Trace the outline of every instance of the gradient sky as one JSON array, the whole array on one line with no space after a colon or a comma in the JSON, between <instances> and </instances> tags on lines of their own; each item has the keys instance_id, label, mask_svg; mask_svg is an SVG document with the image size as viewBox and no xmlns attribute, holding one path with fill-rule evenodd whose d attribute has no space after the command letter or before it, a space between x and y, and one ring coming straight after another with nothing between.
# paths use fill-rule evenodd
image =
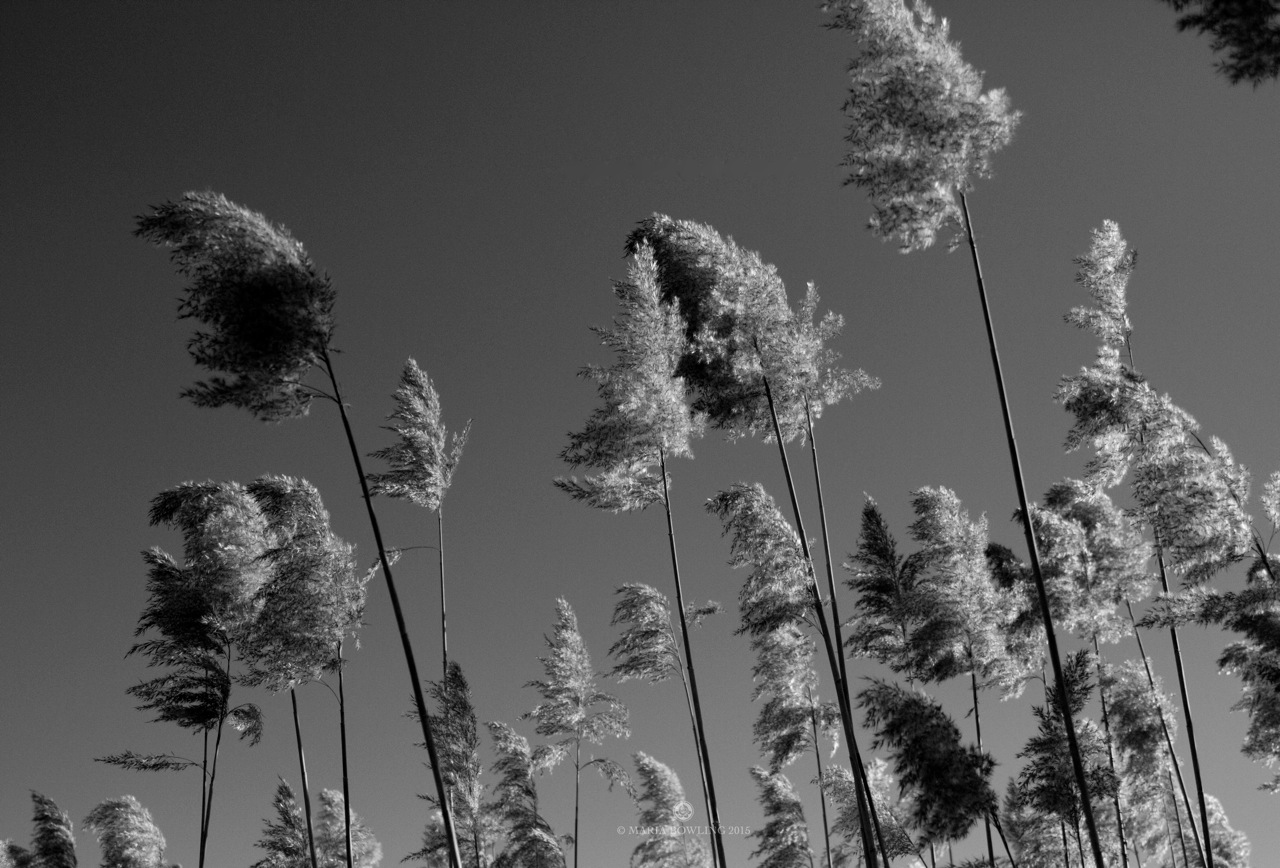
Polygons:
<instances>
[{"instance_id":1,"label":"gradient sky","mask_svg":"<svg viewBox=\"0 0 1280 868\"><path fill-rule=\"evenodd\" d=\"M530 688L559 595L574 605L597 666L606 669L614 587L641 580L670 592L662 515L598 515L553 489L560 449L595 406L594 389L574 375L583 364L609 361L588 328L614 315L610 280L626 276L621 244L635 223L655 211L710 224L778 266L794 301L810 279L847 324L835 347L885 385L829 411L818 429L836 558L853 549L864 492L876 498L904 542L914 488L945 484L991 523L992 538L1021 550L1007 456L969 259L937 249L905 256L866 233L866 197L840 185L847 36L826 31L815 3L705 2L111 4L10 2L0 10L3 122L0 330L6 586L0 605L0 836L29 840L31 788L53 797L78 823L99 801L130 792L148 806L169 840L169 860L197 864L199 784L195 775L139 775L92 761L123 749L198 754L200 740L135 710L125 689L151 673L126 653L145 598L144 548L180 549L176 534L147 524L150 498L187 479L248 480L266 472L305 476L322 490L337 531L372 559L372 542L334 408L318 404L309 418L266 427L242 412L198 410L177 396L198 375L184 348L191 325L174 318L182 286L163 253L130 236L136 215L189 189L213 189L290 227L338 288L337 364L364 452L390 443L380 426L405 357L414 356L435 381L451 428L473 418L473 434L446 502L451 648L470 678L480 719L513 722L537 700ZM1093 361L1094 339L1063 324L1061 314L1087 298L1071 279L1092 228L1114 218L1141 258L1129 290L1138 365L1262 478L1280 466L1275 327L1280 318L1278 88L1231 87L1214 70L1206 40L1178 32L1164 3L948 1L936 5L988 87L1005 87L1025 119L971 200L1031 496L1083 465L1060 448L1070 420L1050 397L1060 377ZM758 481L783 496L775 451L755 441L728 444L712 433L673 469L673 504L689 596L723 601L729 611L694 634L724 823L756 827L749 643L733 634L741 575L727 568L728 544L702 502L735 481ZM419 847L428 787L389 602L377 584L348 670L353 804L382 842L387 866ZM1228 636L1190 629L1184 639L1207 781L1264 866L1280 848L1274 801L1255 789L1272 775L1239 754L1247 718L1227 712L1241 686L1213 665ZM223 743L208 864L248 866L279 775L298 783L287 697L260 695L268 731L259 747ZM632 738L599 749L621 760L641 749L674 766L693 792L697 772L678 686L617 685L632 711ZM623 865L637 842L615 829L636 819L625 797L584 777L583 865ZM433 678L438 638L432 552L416 552L396 568L422 667ZM335 703L322 686L301 690L312 787L340 787ZM1001 792L1032 725L1032 691L1021 701L986 700L984 724ZM392 544L429 543L430 515L405 503L383 502L379 509ZM559 832L571 829L572 780L561 770L539 782L545 815ZM967 695L958 683L938 692L968 734ZM1167 639L1153 635L1148 646L1172 689ZM732 862L743 865L753 842L729 838ZM811 758L787 770L796 783L811 778ZM97 861L94 844L80 833L81 863Z\"/></svg>"}]
</instances>

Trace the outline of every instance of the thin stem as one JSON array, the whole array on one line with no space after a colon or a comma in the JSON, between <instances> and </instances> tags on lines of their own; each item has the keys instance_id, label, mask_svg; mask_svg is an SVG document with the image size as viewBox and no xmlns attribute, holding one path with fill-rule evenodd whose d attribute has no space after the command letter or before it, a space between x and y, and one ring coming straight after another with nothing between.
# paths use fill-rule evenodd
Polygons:
<instances>
[{"instance_id":1,"label":"thin stem","mask_svg":"<svg viewBox=\"0 0 1280 868\"><path fill-rule=\"evenodd\" d=\"M1093 643L1097 660L1096 667L1099 684L1099 695L1104 732L1107 746L1109 767L1113 775L1116 774L1111 729L1110 731L1106 692L1103 683L1102 659L1098 640L1096 632L1093 637ZM1127 868L1128 860L1126 849L1126 841L1118 787L1114 797L1114 803L1118 834L1122 860L1122 865Z\"/></svg>"},{"instance_id":2,"label":"thin stem","mask_svg":"<svg viewBox=\"0 0 1280 868\"><path fill-rule=\"evenodd\" d=\"M669 539L669 544L686 670L688 675L688 690L691 695L695 730L704 785L704 794L708 807L708 814L716 865L727 868L723 839L700 701L692 654L681 581L673 523L669 500L664 450L659 448L659 460L663 491L663 499Z\"/></svg>"},{"instance_id":3,"label":"thin stem","mask_svg":"<svg viewBox=\"0 0 1280 868\"><path fill-rule=\"evenodd\" d=\"M962 192L961 198L966 230L986 328L1020 508L1026 519L1023 524L1054 673L1059 703L1062 710L1070 755L1083 810L1096 868L1106 868L1090 801L1085 772L1067 696L1058 646L1035 538L1029 506L991 316L966 197Z\"/></svg>"},{"instance_id":4,"label":"thin stem","mask_svg":"<svg viewBox=\"0 0 1280 868\"><path fill-rule=\"evenodd\" d=\"M839 682L836 686L844 695L844 706L851 708L851 701L848 695L849 681L842 632L842 623L839 613L837 592L833 572L833 560L831 555L830 538L823 497L823 492L813 423L807 394L804 401L808 437L813 467L824 553L824 559L832 616L832 625L836 647L839 651ZM869 785L865 778L865 769L863 775L868 801L872 803L872 816L879 845L886 861L888 857Z\"/></svg>"},{"instance_id":5,"label":"thin stem","mask_svg":"<svg viewBox=\"0 0 1280 868\"><path fill-rule=\"evenodd\" d=\"M830 841L830 833L825 790L822 785L823 781L823 770L821 758L821 745L819 739L817 723L817 712L815 707L812 689L806 686L810 708L810 719L817 769L824 841L827 868L833 868Z\"/></svg>"},{"instance_id":6,"label":"thin stem","mask_svg":"<svg viewBox=\"0 0 1280 868\"><path fill-rule=\"evenodd\" d=\"M983 746L980 722L977 680L971 655L970 664L971 686L977 745L978 750L981 751ZM985 836L987 845L990 868L996 868L995 863L993 841L991 833L991 824L988 816L984 815Z\"/></svg>"},{"instance_id":7,"label":"thin stem","mask_svg":"<svg viewBox=\"0 0 1280 868\"><path fill-rule=\"evenodd\" d=\"M1191 754L1205 843L1201 844L1199 833L1195 835L1201 860L1207 868L1213 868L1211 843L1208 831L1207 809L1199 765L1197 743L1194 734L1194 727L1176 627L1170 625L1170 633ZM1169 586L1163 554L1163 547L1158 529L1152 528L1158 568L1163 592L1169 594ZM1136 372L1131 340L1127 334L1125 340L1130 370ZM1145 431L1140 428L1138 432L1140 444L1145 445ZM1188 820L1195 833L1195 823L1191 816L1192 812L1188 804ZM1197 435L1196 439L1207 454L1208 450ZM1182 792L1186 798L1185 786ZM1176 769L1176 759L1172 761ZM1180 783L1182 778L1179 770Z\"/></svg>"},{"instance_id":8,"label":"thin stem","mask_svg":"<svg viewBox=\"0 0 1280 868\"><path fill-rule=\"evenodd\" d=\"M307 828L308 844L312 868L318 868L313 828L311 802L309 794L309 785L304 756L295 687L291 686L290 690L293 718L300 768L301 783Z\"/></svg>"},{"instance_id":9,"label":"thin stem","mask_svg":"<svg viewBox=\"0 0 1280 868\"><path fill-rule=\"evenodd\" d=\"M574 802L574 868L578 868L579 863L580 843L579 835L580 775L581 767L580 758L581 734L575 741L575 779Z\"/></svg>"},{"instance_id":10,"label":"thin stem","mask_svg":"<svg viewBox=\"0 0 1280 868\"><path fill-rule=\"evenodd\" d=\"M1017 864L1010 849L1009 844L1000 824L997 814L989 814L991 823L996 829L1006 853L1008 859L1012 868L1017 868Z\"/></svg>"},{"instance_id":11,"label":"thin stem","mask_svg":"<svg viewBox=\"0 0 1280 868\"><path fill-rule=\"evenodd\" d=\"M208 791L204 806L204 812L199 850L199 868L204 868L209 828L211 817L212 801L223 725L228 713L229 696L223 696L215 741L213 759L210 767L208 781ZM231 645L229 641L226 645L226 671L229 684L231 667Z\"/></svg>"},{"instance_id":12,"label":"thin stem","mask_svg":"<svg viewBox=\"0 0 1280 868\"><path fill-rule=\"evenodd\" d=\"M768 378L762 378L795 521L797 533L810 578L809 589L836 690L843 728L846 738L856 785L860 827L868 865L873 865L876 852L872 842L873 835L868 817L874 817L877 828L879 824L866 782L866 777L856 740L848 695L840 675L839 655L834 648L821 597L800 509ZM881 849L885 868L889 868L888 857Z\"/></svg>"},{"instance_id":13,"label":"thin stem","mask_svg":"<svg viewBox=\"0 0 1280 868\"><path fill-rule=\"evenodd\" d=\"M1170 778L1170 801L1173 807L1175 816L1175 821L1178 833L1178 838L1182 849L1184 867L1191 864L1188 857L1185 838L1182 829L1182 823L1176 800L1172 791L1172 781ZM1172 839L1170 842L1170 850L1172 856ZM1197 844L1200 843L1197 836ZM1194 832L1194 823L1192 823L1193 830Z\"/></svg>"},{"instance_id":14,"label":"thin stem","mask_svg":"<svg viewBox=\"0 0 1280 868\"><path fill-rule=\"evenodd\" d=\"M1200 854L1206 868L1213 868L1213 857L1208 825L1207 807L1204 790L1187 684L1182 658L1177 628L1171 625L1169 630L1182 703L1193 770L1193 774L1197 792L1203 842L1200 847ZM1169 587L1162 549L1158 533L1155 534L1157 561L1163 591L1168 595ZM1189 815L1188 819L1194 830L1195 824ZM1197 835L1197 840L1201 840L1201 835Z\"/></svg>"},{"instance_id":15,"label":"thin stem","mask_svg":"<svg viewBox=\"0 0 1280 868\"><path fill-rule=\"evenodd\" d=\"M203 742L201 788L200 831L200 836L202 840L205 834L206 822L206 793L209 781L208 778L209 773L208 766L208 742L209 728L203 729Z\"/></svg>"},{"instance_id":16,"label":"thin stem","mask_svg":"<svg viewBox=\"0 0 1280 868\"><path fill-rule=\"evenodd\" d=\"M708 792L707 769L701 753L701 745L698 726L688 680L683 664L677 659L678 670L684 695L697 756L704 807L708 819L712 816L711 804ZM713 868L719 868L719 863L713 846L711 853ZM674 632L670 632L671 640L675 644Z\"/></svg>"},{"instance_id":17,"label":"thin stem","mask_svg":"<svg viewBox=\"0 0 1280 868\"><path fill-rule=\"evenodd\" d=\"M444 554L442 504L437 508L438 551L439 571L439 586L441 622L442 662L442 679L448 680L448 655L445 581Z\"/></svg>"},{"instance_id":18,"label":"thin stem","mask_svg":"<svg viewBox=\"0 0 1280 868\"><path fill-rule=\"evenodd\" d=\"M208 796L206 803L206 812L200 841L199 860L199 865L204 866L206 851L211 814L214 783L216 779L217 764L220 751L220 746L223 724L223 719L220 719L215 739L213 758L210 769Z\"/></svg>"},{"instance_id":19,"label":"thin stem","mask_svg":"<svg viewBox=\"0 0 1280 868\"><path fill-rule=\"evenodd\" d=\"M446 790L434 741L429 723L425 699L403 612L393 578L362 463L327 349L322 356L334 393L362 492L384 575L410 677L416 710L421 725L449 847L450 865L454 868L462 868L453 817L446 798Z\"/></svg>"},{"instance_id":20,"label":"thin stem","mask_svg":"<svg viewBox=\"0 0 1280 868\"><path fill-rule=\"evenodd\" d=\"M1160 715L1161 726L1169 756L1170 766L1177 777L1178 787L1189 817L1193 814L1188 794L1174 747L1171 735L1162 709ZM1149 660L1145 652L1143 641L1130 603L1126 600L1126 605L1151 691L1153 696L1157 696L1155 683ZM1193 821L1191 825L1197 852L1202 854L1203 850L1198 832ZM1176 794L1171 792L1171 798L1176 798ZM1170 782L1171 791L1173 786L1171 775Z\"/></svg>"},{"instance_id":21,"label":"thin stem","mask_svg":"<svg viewBox=\"0 0 1280 868\"><path fill-rule=\"evenodd\" d=\"M347 868L354 868L351 825L351 803L349 791L348 756L348 748L346 728L345 701L343 675L342 640L338 645L337 655L338 661L338 693L344 805L344 824L345 852Z\"/></svg>"}]
</instances>

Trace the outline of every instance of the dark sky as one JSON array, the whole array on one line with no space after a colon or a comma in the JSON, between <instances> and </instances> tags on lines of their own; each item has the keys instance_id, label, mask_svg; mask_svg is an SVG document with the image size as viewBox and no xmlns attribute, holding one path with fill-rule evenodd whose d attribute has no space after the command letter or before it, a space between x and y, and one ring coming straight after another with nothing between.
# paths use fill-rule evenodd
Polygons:
<instances>
[{"instance_id":1,"label":"dark sky","mask_svg":"<svg viewBox=\"0 0 1280 868\"><path fill-rule=\"evenodd\" d=\"M473 435L445 504L452 648L471 680L480 719L513 722L537 700L530 688L559 595L570 599L598 667L606 668L614 587L635 580L670 590L662 516L595 514L553 489L560 450L596 404L578 368L608 360L587 328L614 315L610 280L626 276L621 244L635 223L655 211L711 224L776 265L795 300L810 279L847 324L835 347L885 385L829 412L819 429L836 558L854 548L863 492L876 497L904 541L914 488L944 484L990 521L993 539L1020 548L1009 469L969 260L938 248L904 257L864 231L870 207L857 189L842 187L844 65L854 45L823 28L815 3L709 2L115 4L10 2L0 12L3 117L0 232L5 588L0 604L0 835L28 840L31 788L53 797L78 823L101 800L131 792L149 807L168 839L170 860L197 864L197 777L136 775L92 762L120 749L198 753L199 741L168 725L150 724L124 690L150 673L126 653L145 598L144 548L180 548L175 534L146 524L150 498L182 481L302 475L321 489L339 534L374 551L334 408L318 405L309 418L266 427L241 412L197 410L177 396L198 375L184 350L190 325L174 318L182 284L163 255L130 235L136 215L187 190L212 188L289 226L338 288L338 365L364 452L390 443L380 425L405 358L412 355L435 380L451 428L473 418ZM1060 319L1086 296L1071 280L1092 228L1114 218L1141 257L1130 291L1138 365L1262 478L1280 466L1275 325L1280 321L1276 86L1229 88L1203 40L1178 32L1164 3L987 1L936 5L988 87L1005 87L1025 119L971 199L1031 495L1083 466L1060 448L1070 419L1050 398L1060 377L1093 361L1094 341ZM750 649L734 632L740 575L727 568L728 544L702 502L739 479L784 495L773 447L710 436L673 470L673 503L689 595L723 601L729 611L695 635L725 824L762 825L747 768L759 761L750 741ZM370 822L390 866L419 846L428 778L407 711L410 694L385 589L376 585L348 672L354 808ZM1247 718L1229 712L1240 683L1214 674L1223 634L1192 629L1184 640L1210 790L1253 841L1256 865L1280 848L1273 803L1254 789L1271 775L1239 754ZM278 774L297 784L286 696L261 696L268 729L262 745L224 744L209 858L212 866L250 864ZM697 778L678 687L617 686L632 711L632 738L599 749L621 759L640 749L674 766L692 792ZM637 841L615 831L635 818L625 798L584 777L584 863L622 864ZM323 686L301 691L313 787L339 787L336 706ZM397 569L421 660L436 660L434 560L419 551ZM1030 697L1004 704L989 696L983 720L1001 791L1031 726ZM427 543L430 515L403 503L380 504L391 542ZM571 829L572 779L561 770L540 782L545 814L559 832ZM955 684L938 692L968 733L966 694ZM1172 690L1167 639L1148 644ZM729 857L742 865L753 843L735 836ZM804 759L788 773L798 783L813 776ZM1137 652L1126 642L1108 651L1119 660ZM81 833L81 861L97 858Z\"/></svg>"}]
</instances>

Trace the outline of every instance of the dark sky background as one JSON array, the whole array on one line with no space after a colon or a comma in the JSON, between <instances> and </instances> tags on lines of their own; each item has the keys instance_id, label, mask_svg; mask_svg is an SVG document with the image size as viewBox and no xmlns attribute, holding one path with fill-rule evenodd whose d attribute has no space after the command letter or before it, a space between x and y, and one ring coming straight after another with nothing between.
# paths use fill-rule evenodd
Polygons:
<instances>
[{"instance_id":1,"label":"dark sky background","mask_svg":"<svg viewBox=\"0 0 1280 868\"><path fill-rule=\"evenodd\" d=\"M836 558L855 548L864 491L880 502L906 549L912 489L945 484L991 523L992 538L1021 550L1008 461L968 257L936 249L903 257L865 232L869 203L842 182L844 69L853 42L825 29L815 3L706 2L112 4L8 3L0 13L2 338L4 592L0 600L0 836L29 840L31 788L51 796L79 822L99 801L130 792L148 806L169 840L169 860L197 864L197 775L137 775L92 761L127 748L198 755L200 740L135 710L126 688L151 674L126 652L145 599L144 548L181 549L177 535L146 523L151 497L187 479L243 480L271 472L306 477L322 490L337 530L371 560L374 550L335 409L318 403L309 418L266 427L240 412L198 410L177 396L198 374L184 350L190 324L174 319L182 285L163 254L131 236L135 216L187 190L213 188L291 228L338 288L338 366L364 452L390 443L380 426L405 358L412 354L436 382L450 427L474 419L473 435L446 502L451 648L470 678L480 719L513 722L537 700L530 688L559 595L572 602L597 666L606 669L614 587L641 580L670 592L662 515L598 515L553 489L560 450L596 404L593 387L574 376L581 365L609 361L588 328L614 315L610 280L626 276L621 244L635 223L655 211L708 223L778 266L794 301L810 279L847 324L836 348L885 385L831 410L818 427ZM1060 377L1092 361L1095 341L1060 318L1087 297L1071 280L1092 228L1114 218L1141 258L1129 290L1138 365L1262 478L1280 466L1275 327L1280 320L1278 89L1231 87L1214 72L1206 40L1175 32L1173 11L1158 2L938 2L970 62L1026 116L971 200L1032 497L1084 463L1060 449L1070 419L1050 398ZM695 634L724 823L756 827L749 643L733 634L741 575L727 568L728 544L702 502L739 479L784 495L773 447L710 435L673 469L673 503L689 595L723 601L729 611ZM387 594L377 583L348 673L354 809L369 821L391 866L420 845L426 773ZM1247 718L1228 712L1241 687L1213 664L1228 636L1190 629L1185 643L1208 786L1266 865L1280 848L1274 801L1255 789L1272 775L1239 754ZM223 743L208 864L248 866L279 775L298 783L287 696L245 696L263 704L268 733L260 746ZM617 685L632 712L632 738L597 749L622 760L641 749L674 766L693 794L697 775L678 686ZM615 828L637 820L626 798L584 776L583 864L623 865L637 842ZM438 636L433 553L415 552L396 569L423 669L434 678ZM336 704L322 686L300 691L313 787L340 787ZM1035 688L1017 702L986 701L983 720L1001 792L1031 727ZM392 544L429 543L430 515L405 503L382 502L379 508ZM544 813L559 832L572 829L572 779L562 769L539 782ZM967 695L958 683L938 691L969 737ZM1166 637L1148 642L1168 689L1175 686ZM754 843L734 836L729 858L742 865ZM813 777L811 757L787 770L797 784ZM80 833L82 863L97 861L94 844ZM1137 654L1127 642L1108 651L1117 659Z\"/></svg>"}]
</instances>

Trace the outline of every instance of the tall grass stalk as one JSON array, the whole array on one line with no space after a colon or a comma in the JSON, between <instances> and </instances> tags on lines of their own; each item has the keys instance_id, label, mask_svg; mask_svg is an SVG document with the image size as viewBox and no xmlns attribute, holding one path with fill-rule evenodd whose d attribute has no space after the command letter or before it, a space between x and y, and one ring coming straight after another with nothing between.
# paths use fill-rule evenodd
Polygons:
<instances>
[{"instance_id":1,"label":"tall grass stalk","mask_svg":"<svg viewBox=\"0 0 1280 868\"><path fill-rule=\"evenodd\" d=\"M890 868L880 832L878 819L855 734L846 683L841 676L843 649L837 652L834 647L818 585L816 575L791 472L768 378L761 377L766 397L775 438L777 442L799 541L809 576L809 589L812 607L815 611L836 690L841 719L855 777L863 846L869 865L873 863L877 850L873 843L872 820L875 825L874 837L880 841L880 850L885 868Z\"/></svg>"},{"instance_id":2,"label":"tall grass stalk","mask_svg":"<svg viewBox=\"0 0 1280 868\"><path fill-rule=\"evenodd\" d=\"M972 665L970 669L973 709L976 737L976 746L980 752L983 748L979 710L978 689L976 675L976 665ZM990 815L984 815L984 828L990 868L996 868L991 828Z\"/></svg>"},{"instance_id":3,"label":"tall grass stalk","mask_svg":"<svg viewBox=\"0 0 1280 868\"><path fill-rule=\"evenodd\" d=\"M833 868L830 838L831 834L829 825L826 792L821 785L823 778L823 769L818 728L817 711L811 688L807 688L807 692L810 706L810 723L817 769L817 780L819 784L820 803L822 819L825 860L828 868Z\"/></svg>"},{"instance_id":4,"label":"tall grass stalk","mask_svg":"<svg viewBox=\"0 0 1280 868\"><path fill-rule=\"evenodd\" d=\"M319 868L316 852L314 827L309 789L309 782L306 767L295 688L290 687L290 697L300 771L301 784L303 796L309 853L312 868Z\"/></svg>"},{"instance_id":5,"label":"tall grass stalk","mask_svg":"<svg viewBox=\"0 0 1280 868\"><path fill-rule=\"evenodd\" d=\"M367 478L363 468L360 451L357 447L328 348L324 346L321 350L321 358L332 389L332 398L338 409L357 475L370 524L378 551L379 559L395 617L396 623L412 686L414 702L421 725L447 837L449 842L449 855L451 868L463 868L452 815L434 741L429 724L422 684L408 632L403 610L394 581L376 513L372 501Z\"/></svg>"},{"instance_id":6,"label":"tall grass stalk","mask_svg":"<svg viewBox=\"0 0 1280 868\"><path fill-rule=\"evenodd\" d=\"M1024 521L1023 526L1052 665L1059 705L1062 709L1069 750L1096 868L1105 868L1100 841L1088 793L1085 771L1070 710L1067 705L1067 689L1063 678L1062 663L1031 521ZM995 376L1020 510L1023 515L1031 515L1000 360L966 194L961 191L960 196L965 232L971 254Z\"/></svg>"},{"instance_id":7,"label":"tall grass stalk","mask_svg":"<svg viewBox=\"0 0 1280 868\"><path fill-rule=\"evenodd\" d=\"M284 228L212 191L186 193L178 202L167 203L137 221L136 234L169 249L178 272L190 278L186 296L179 304L180 317L195 319L210 330L196 332L187 347L196 364L220 374L182 392L198 406L217 407L228 405L245 409L264 422L306 415L313 397L327 397L337 405L362 492L396 620L449 841L451 868L461 868L459 851L430 728L420 678L366 477L331 359L330 343L335 326L332 311L337 296L328 279L319 273L302 245ZM332 387L329 393L303 383L312 367L322 366Z\"/></svg>"},{"instance_id":8,"label":"tall grass stalk","mask_svg":"<svg viewBox=\"0 0 1280 868\"><path fill-rule=\"evenodd\" d=\"M665 450L660 448L658 452L660 473L662 480L662 496L668 531L669 547L680 627L685 669L687 673L686 700L691 703L694 733L697 743L698 762L709 821L714 865L727 868L723 839L706 738L701 705L692 654L672 517L670 506L665 459Z\"/></svg>"},{"instance_id":9,"label":"tall grass stalk","mask_svg":"<svg viewBox=\"0 0 1280 868\"><path fill-rule=\"evenodd\" d=\"M338 694L342 771L343 784L345 857L348 868L354 868L352 838L352 814L350 806L348 757L348 746L346 726L345 697L343 676L344 662L342 655L342 642L339 641L336 658L338 662Z\"/></svg>"}]
</instances>

